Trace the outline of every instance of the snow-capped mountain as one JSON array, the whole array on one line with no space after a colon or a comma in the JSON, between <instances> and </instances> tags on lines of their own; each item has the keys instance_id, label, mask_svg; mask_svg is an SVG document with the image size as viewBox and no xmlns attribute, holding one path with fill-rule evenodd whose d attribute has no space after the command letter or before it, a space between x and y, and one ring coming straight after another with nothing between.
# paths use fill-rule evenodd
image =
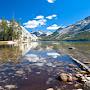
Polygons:
<instances>
[{"instance_id":1,"label":"snow-capped mountain","mask_svg":"<svg viewBox=\"0 0 90 90\"><path fill-rule=\"evenodd\" d=\"M31 33L35 35L38 37L47 36L52 34L52 32L48 32L39 31Z\"/></svg>"},{"instance_id":2,"label":"snow-capped mountain","mask_svg":"<svg viewBox=\"0 0 90 90\"><path fill-rule=\"evenodd\" d=\"M90 41L90 16L88 17L87 17L84 19L75 23L76 24L73 24L61 29L61 28L57 30L50 36L49 35L50 40L85 40L89 39Z\"/></svg>"}]
</instances>

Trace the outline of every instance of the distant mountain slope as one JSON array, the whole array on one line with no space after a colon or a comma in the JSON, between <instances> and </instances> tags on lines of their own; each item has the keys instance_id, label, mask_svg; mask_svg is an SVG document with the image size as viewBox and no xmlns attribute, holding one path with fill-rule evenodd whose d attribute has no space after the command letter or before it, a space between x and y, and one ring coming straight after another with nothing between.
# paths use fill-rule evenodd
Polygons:
<instances>
[{"instance_id":1,"label":"distant mountain slope","mask_svg":"<svg viewBox=\"0 0 90 90\"><path fill-rule=\"evenodd\" d=\"M37 37L41 37L48 36L52 34L52 32L45 32L41 31L38 31L31 33L37 36Z\"/></svg>"},{"instance_id":2,"label":"distant mountain slope","mask_svg":"<svg viewBox=\"0 0 90 90\"><path fill-rule=\"evenodd\" d=\"M46 40L44 39L49 40L90 40L90 16L88 17L87 17L84 19L75 23L75 24L69 26L62 29L61 28L57 30L51 35L43 39Z\"/></svg>"}]
</instances>

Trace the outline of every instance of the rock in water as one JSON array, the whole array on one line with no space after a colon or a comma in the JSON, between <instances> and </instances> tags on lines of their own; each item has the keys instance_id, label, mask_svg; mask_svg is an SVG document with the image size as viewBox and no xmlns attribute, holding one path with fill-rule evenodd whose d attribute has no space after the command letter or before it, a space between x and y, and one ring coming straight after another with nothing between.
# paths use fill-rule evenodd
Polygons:
<instances>
[{"instance_id":1,"label":"rock in water","mask_svg":"<svg viewBox=\"0 0 90 90\"><path fill-rule=\"evenodd\" d=\"M48 90L55 90L52 88L47 88L49 89L45 89Z\"/></svg>"},{"instance_id":2,"label":"rock in water","mask_svg":"<svg viewBox=\"0 0 90 90\"><path fill-rule=\"evenodd\" d=\"M1 86L0 85L0 90L4 90L5 89Z\"/></svg>"},{"instance_id":3,"label":"rock in water","mask_svg":"<svg viewBox=\"0 0 90 90\"><path fill-rule=\"evenodd\" d=\"M77 81L78 79L78 77L77 79L74 75L73 77L73 81Z\"/></svg>"},{"instance_id":4,"label":"rock in water","mask_svg":"<svg viewBox=\"0 0 90 90\"><path fill-rule=\"evenodd\" d=\"M16 75L17 74L21 75L25 73L22 71L16 71Z\"/></svg>"},{"instance_id":5,"label":"rock in water","mask_svg":"<svg viewBox=\"0 0 90 90\"><path fill-rule=\"evenodd\" d=\"M68 78L67 74L65 73L61 73L60 75L60 79L65 82L67 82Z\"/></svg>"},{"instance_id":6,"label":"rock in water","mask_svg":"<svg viewBox=\"0 0 90 90\"><path fill-rule=\"evenodd\" d=\"M68 81L72 82L73 80L73 78L71 74L66 75L68 76Z\"/></svg>"},{"instance_id":7,"label":"rock in water","mask_svg":"<svg viewBox=\"0 0 90 90\"><path fill-rule=\"evenodd\" d=\"M17 86L15 85L6 85L5 88L10 90L13 89L17 88Z\"/></svg>"},{"instance_id":8,"label":"rock in water","mask_svg":"<svg viewBox=\"0 0 90 90\"><path fill-rule=\"evenodd\" d=\"M84 77L89 81L90 81L90 76L88 77L89 76Z\"/></svg>"},{"instance_id":9,"label":"rock in water","mask_svg":"<svg viewBox=\"0 0 90 90\"><path fill-rule=\"evenodd\" d=\"M79 83L78 83L73 86L76 88L81 88L82 85Z\"/></svg>"},{"instance_id":10,"label":"rock in water","mask_svg":"<svg viewBox=\"0 0 90 90\"><path fill-rule=\"evenodd\" d=\"M85 83L85 87L86 86L90 88L90 81L86 81Z\"/></svg>"}]
</instances>

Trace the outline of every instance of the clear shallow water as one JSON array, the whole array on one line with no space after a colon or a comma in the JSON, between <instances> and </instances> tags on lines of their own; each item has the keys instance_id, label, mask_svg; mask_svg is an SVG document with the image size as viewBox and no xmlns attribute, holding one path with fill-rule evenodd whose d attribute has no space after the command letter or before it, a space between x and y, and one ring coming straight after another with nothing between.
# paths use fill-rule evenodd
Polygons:
<instances>
[{"instance_id":1,"label":"clear shallow water","mask_svg":"<svg viewBox=\"0 0 90 90\"><path fill-rule=\"evenodd\" d=\"M10 45L12 46L6 45L1 45L0 48L0 81L0 85L4 87L5 85L12 84L17 86L17 89L15 90L46 90L46 89L51 87L57 90L60 88L62 90L73 90L75 86L67 84L62 82L60 82L57 80L56 79L57 75L62 72L67 72L75 74L77 71L76 69L80 70L78 67L72 60L72 59L68 56L72 54L76 57L74 53L74 52L78 50L79 51L83 50L82 48L84 45L84 51L85 49L85 43L81 44L77 43L65 42L33 42L29 44L27 44L25 43L18 46L16 45ZM76 48L74 50L70 50L67 48L72 47ZM89 50L89 45L88 47L86 42L86 50L90 51ZM88 51L87 53L89 54ZM83 52L82 53L83 55Z\"/></svg>"}]
</instances>

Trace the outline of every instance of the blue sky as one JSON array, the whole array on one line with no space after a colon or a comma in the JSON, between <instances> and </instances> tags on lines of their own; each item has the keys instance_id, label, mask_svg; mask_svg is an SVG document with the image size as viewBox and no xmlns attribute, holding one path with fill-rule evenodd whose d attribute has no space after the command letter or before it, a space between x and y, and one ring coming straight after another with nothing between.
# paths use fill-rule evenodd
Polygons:
<instances>
[{"instance_id":1,"label":"blue sky","mask_svg":"<svg viewBox=\"0 0 90 90\"><path fill-rule=\"evenodd\" d=\"M90 0L0 0L0 18L5 17L6 19L10 19L14 16L16 20L17 20L21 21L22 25L28 29L28 30L33 31L39 30L48 31L53 31L61 26L64 27L62 26L67 26L76 22L77 21L78 21L88 16L90 16Z\"/></svg>"}]
</instances>

